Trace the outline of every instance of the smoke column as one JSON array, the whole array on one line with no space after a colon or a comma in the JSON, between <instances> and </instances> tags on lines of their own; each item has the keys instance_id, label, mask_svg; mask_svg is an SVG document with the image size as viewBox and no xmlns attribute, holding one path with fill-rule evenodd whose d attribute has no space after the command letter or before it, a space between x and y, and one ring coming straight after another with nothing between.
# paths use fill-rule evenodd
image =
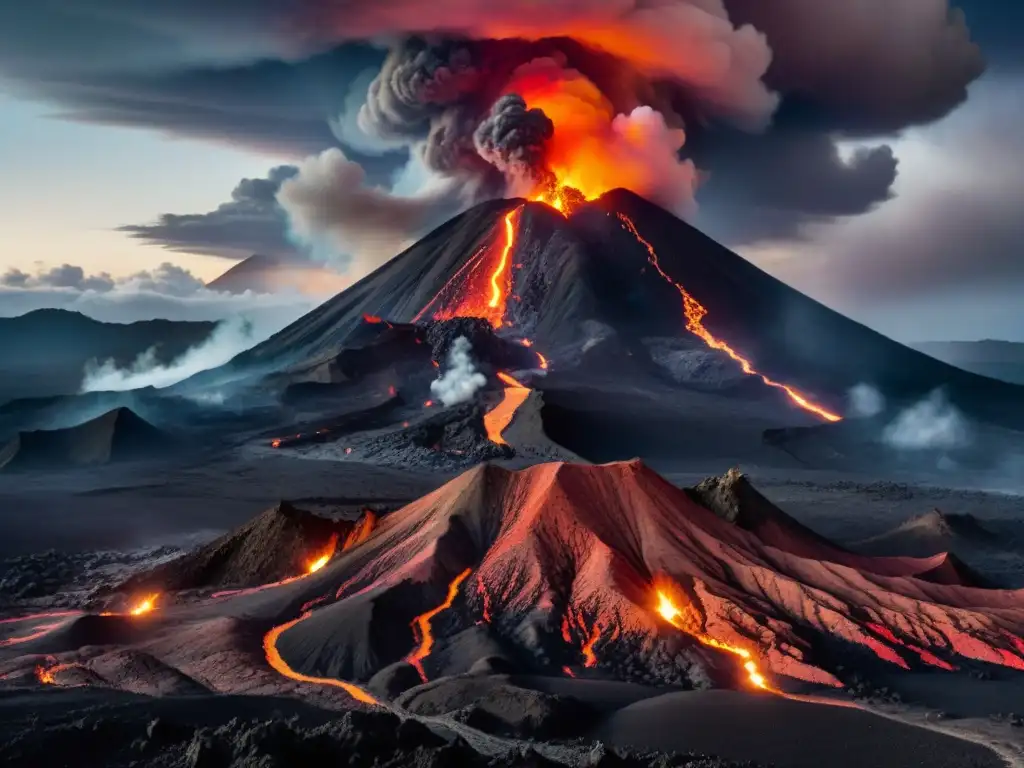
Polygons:
<instances>
[{"instance_id":1,"label":"smoke column","mask_svg":"<svg viewBox=\"0 0 1024 768\"><path fill-rule=\"evenodd\" d=\"M431 393L447 407L472 400L477 391L487 384L487 378L477 370L470 355L471 344L468 338L461 336L454 340L448 353L447 368L441 377L431 383Z\"/></svg>"}]
</instances>

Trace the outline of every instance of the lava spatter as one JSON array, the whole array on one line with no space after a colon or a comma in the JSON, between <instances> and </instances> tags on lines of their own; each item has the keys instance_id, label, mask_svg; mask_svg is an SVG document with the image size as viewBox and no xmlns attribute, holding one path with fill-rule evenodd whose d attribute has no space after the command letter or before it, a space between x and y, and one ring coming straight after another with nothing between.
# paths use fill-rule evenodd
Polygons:
<instances>
[{"instance_id":1,"label":"lava spatter","mask_svg":"<svg viewBox=\"0 0 1024 768\"><path fill-rule=\"evenodd\" d=\"M432 634L431 622L434 617L451 607L457 595L460 585L471 574L471 569L466 568L449 585L445 601L438 606L416 617L412 623L414 634L420 645L407 657L407 661L415 667L424 683L428 681L422 662L430 655L434 644L434 638Z\"/></svg>"},{"instance_id":2,"label":"lava spatter","mask_svg":"<svg viewBox=\"0 0 1024 768\"><path fill-rule=\"evenodd\" d=\"M46 662L35 667L35 674L37 679L41 684L68 687L81 687L81 683L67 684L58 682L57 677L63 672L75 668L84 668L82 665L74 662L64 663L58 663L54 657L47 657Z\"/></svg>"},{"instance_id":3,"label":"lava spatter","mask_svg":"<svg viewBox=\"0 0 1024 768\"><path fill-rule=\"evenodd\" d=\"M325 685L342 689L359 702L369 705L375 705L379 704L378 700L357 685L336 679L310 676L296 671L290 667L280 654L277 648L277 642L282 634L310 616L312 611L307 611L294 620L273 628L264 636L263 646L267 662L273 669L283 676L298 682L316 685Z\"/></svg>"},{"instance_id":4,"label":"lava spatter","mask_svg":"<svg viewBox=\"0 0 1024 768\"><path fill-rule=\"evenodd\" d=\"M683 300L686 329L699 338L710 348L724 352L739 365L744 374L759 377L766 386L781 390L799 407L830 422L842 421L842 417L814 403L806 396L789 386L773 380L755 369L750 361L740 355L725 342L713 336L702 323L707 311L683 286L672 279L663 269L653 246L640 235L632 219L624 213L618 212L618 217L624 229L630 233L648 252L648 260L662 278L676 288Z\"/></svg>"},{"instance_id":5,"label":"lava spatter","mask_svg":"<svg viewBox=\"0 0 1024 768\"><path fill-rule=\"evenodd\" d=\"M137 600L129 610L129 615L137 617L151 612L154 610L159 597L159 593L153 593Z\"/></svg>"}]
</instances>

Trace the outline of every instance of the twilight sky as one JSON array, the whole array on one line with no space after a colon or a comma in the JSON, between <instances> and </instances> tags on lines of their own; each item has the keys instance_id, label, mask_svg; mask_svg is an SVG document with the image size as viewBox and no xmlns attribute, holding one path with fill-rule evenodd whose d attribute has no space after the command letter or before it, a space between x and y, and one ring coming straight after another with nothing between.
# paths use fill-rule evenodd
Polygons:
<instances>
[{"instance_id":1,"label":"twilight sky","mask_svg":"<svg viewBox=\"0 0 1024 768\"><path fill-rule=\"evenodd\" d=\"M332 5L353 33L323 24L318 0L186 0L157 6L116 0L0 0L0 232L0 316L65 300L70 291L119 296L143 283L158 300L131 303L133 314L186 316L201 303L206 317L218 311L198 285L253 252L331 259L340 269L359 270L364 240L347 237L298 246L275 195L305 157L336 147L364 168L367 182L413 195L426 175L406 150L362 135L353 118L386 51L349 39L421 30L381 19L344 0ZM732 18L764 30L777 59L767 84L785 84L773 128L753 142L728 130L695 137L691 148L699 167L712 166L695 223L777 276L827 304L899 340L1001 338L1024 341L1024 175L1018 170L1024 147L1024 54L1017 43L1024 30L1024 10L1005 0L959 0L973 39L987 63L981 76L963 45L944 60L921 28L944 17L946 0L871 0L859 3L875 16L842 21L844 29L864 29L864 40L850 39L850 58L835 67L850 77L810 82L821 57L841 46L811 16L809 0L724 0ZM905 51L939 60L926 80L899 56ZM850 0L812 0L819 7L849 8ZM481 6L477 0L444 0L443 6ZM792 41L820 35L819 50ZM390 0L375 6L412 6L411 0Z\"/></svg>"}]
</instances>

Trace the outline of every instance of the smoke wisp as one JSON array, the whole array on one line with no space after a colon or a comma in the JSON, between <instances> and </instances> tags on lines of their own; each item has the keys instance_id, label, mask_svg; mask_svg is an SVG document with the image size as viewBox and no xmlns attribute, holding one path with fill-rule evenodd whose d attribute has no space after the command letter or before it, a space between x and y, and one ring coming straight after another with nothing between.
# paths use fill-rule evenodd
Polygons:
<instances>
[{"instance_id":1,"label":"smoke wisp","mask_svg":"<svg viewBox=\"0 0 1024 768\"><path fill-rule=\"evenodd\" d=\"M969 424L961 412L952 404L941 390L936 390L925 399L902 411L883 431L883 441L894 449L910 451L929 450L948 450L967 446L971 440Z\"/></svg>"},{"instance_id":2,"label":"smoke wisp","mask_svg":"<svg viewBox=\"0 0 1024 768\"><path fill-rule=\"evenodd\" d=\"M222 321L204 342L191 348L175 360L167 364L158 363L156 348L151 348L142 353L128 366L120 368L114 360L92 361L84 370L80 392L127 391L149 387L164 388L174 385L196 374L225 364L238 354L266 339L294 318L290 312L286 315L260 316L255 321L239 316Z\"/></svg>"},{"instance_id":3,"label":"smoke wisp","mask_svg":"<svg viewBox=\"0 0 1024 768\"><path fill-rule=\"evenodd\" d=\"M881 413L885 408L885 397L878 389L870 385L862 383L851 388L848 397L849 404L848 415L853 418L871 418Z\"/></svg>"},{"instance_id":4,"label":"smoke wisp","mask_svg":"<svg viewBox=\"0 0 1024 768\"><path fill-rule=\"evenodd\" d=\"M431 383L431 393L446 406L450 406L470 401L480 389L486 385L487 378L477 370L471 356L471 342L464 336L459 336L453 342L447 356L447 367L442 376Z\"/></svg>"}]
</instances>

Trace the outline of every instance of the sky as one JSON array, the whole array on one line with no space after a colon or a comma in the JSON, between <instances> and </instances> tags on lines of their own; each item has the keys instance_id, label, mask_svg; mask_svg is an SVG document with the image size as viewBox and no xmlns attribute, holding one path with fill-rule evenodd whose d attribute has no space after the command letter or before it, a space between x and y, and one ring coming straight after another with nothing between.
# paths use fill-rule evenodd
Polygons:
<instances>
[{"instance_id":1,"label":"sky","mask_svg":"<svg viewBox=\"0 0 1024 768\"><path fill-rule=\"evenodd\" d=\"M0 0L0 262L0 316L48 304L79 307L115 319L236 313L240 304L204 293L203 284L252 252L325 261L352 274L376 263L352 257L366 242L346 219L323 221L336 212L283 207L277 193L295 177L318 173L325 184L380 186L421 200L427 172L410 159L409 145L367 135L354 124L369 84L388 55L383 41L428 29L411 0L396 0L394 14L382 18L360 3L274 0L186 0L160 8L103 0L17 2ZM764 82L782 99L767 131L701 130L689 122L687 150L710 180L697 191L694 223L773 274L819 300L901 341L996 338L1024 341L1023 175L1016 170L1024 153L1024 56L1016 43L1024 29L1024 11L1003 0L963 0L958 3L985 67L947 21L945 0L867 0L855 6L823 0L723 0L736 26L748 21L765 34L774 58ZM466 35L486 38L495 5L476 0L443 0L433 11L439 19L452 7L465 18L481 13ZM367 204L323 186L322 207L367 212ZM405 224L421 229L437 219L404 204ZM502 6L503 25L522 23L515 10L528 2L512 0ZM376 237L378 261L401 244Z\"/></svg>"}]
</instances>

